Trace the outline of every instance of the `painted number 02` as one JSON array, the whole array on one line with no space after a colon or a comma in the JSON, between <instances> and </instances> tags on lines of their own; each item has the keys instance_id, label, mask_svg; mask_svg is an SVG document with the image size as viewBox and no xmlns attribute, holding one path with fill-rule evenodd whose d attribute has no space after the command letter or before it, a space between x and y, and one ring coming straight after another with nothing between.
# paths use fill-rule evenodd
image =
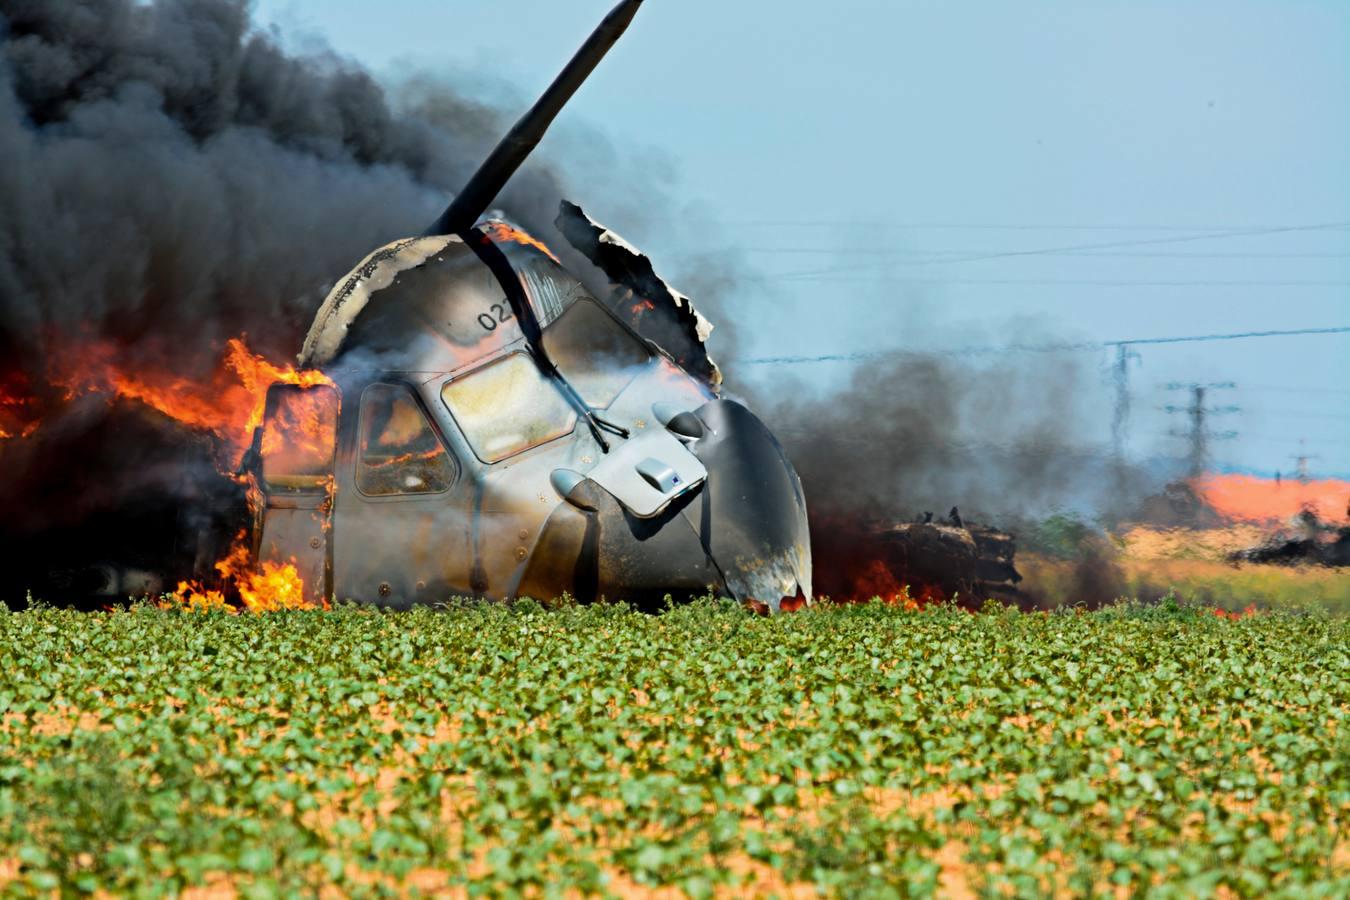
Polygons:
<instances>
[{"instance_id":1,"label":"painted number 02","mask_svg":"<svg viewBox=\"0 0 1350 900\"><path fill-rule=\"evenodd\" d=\"M477 317L479 324L487 331L492 331L496 329L499 323L504 323L514 317L508 304L500 303L495 303L490 306L491 312L484 312Z\"/></svg>"}]
</instances>

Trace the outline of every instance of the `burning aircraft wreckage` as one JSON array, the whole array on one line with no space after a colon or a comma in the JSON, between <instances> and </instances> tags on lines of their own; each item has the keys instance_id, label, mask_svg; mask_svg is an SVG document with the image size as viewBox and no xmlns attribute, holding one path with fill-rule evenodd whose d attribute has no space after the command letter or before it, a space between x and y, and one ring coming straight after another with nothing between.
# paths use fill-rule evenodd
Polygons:
<instances>
[{"instance_id":1,"label":"burning aircraft wreckage","mask_svg":"<svg viewBox=\"0 0 1350 900\"><path fill-rule=\"evenodd\" d=\"M624 0L610 12L532 108L516 123L425 233L380 246L333 286L310 323L295 367L273 365L234 338L211 384L154 376L121 363L112 343L73 341L43 376L80 424L43 417L26 375L0 376L0 446L7 469L24 472L3 495L16 512L5 541L27 565L3 570L3 600L12 604L27 591L50 601L95 608L133 596L166 596L190 606L266 609L323 605L340 598L399 608L457 597L620 599L647 609L711 591L768 611L799 609L821 590L839 599L933 599L1019 596L1011 535L962 523L955 509L943 520L900 524L826 515L810 530L803 484L776 438L746 406L721 396L722 375L705 349L713 325L656 273L649 258L565 200L554 223L567 245L551 248L489 209L561 109L629 25L642 0ZM103 415L80 420L80 398L91 393L114 399ZM833 564L813 585L812 542ZM139 461L96 451L134 446ZM164 422L141 414L146 406L168 415Z\"/></svg>"},{"instance_id":2,"label":"burning aircraft wreckage","mask_svg":"<svg viewBox=\"0 0 1350 900\"><path fill-rule=\"evenodd\" d=\"M190 573L105 563L64 582L67 589L99 596L163 589L179 582L178 599L195 604L271 607L325 604L336 597L399 607L458 596L616 598L646 607L712 590L773 611L812 602L812 571L806 505L800 481L773 434L743 405L719 396L721 375L703 346L713 326L656 274L646 256L566 202L556 226L603 277L584 285L540 242L507 221L481 218L564 105L630 23L642 0L624 0L610 12L532 108L519 120L426 233L379 247L336 284L313 319L295 369L273 368L258 419L227 491L213 491L216 514L194 516Z\"/></svg>"}]
</instances>

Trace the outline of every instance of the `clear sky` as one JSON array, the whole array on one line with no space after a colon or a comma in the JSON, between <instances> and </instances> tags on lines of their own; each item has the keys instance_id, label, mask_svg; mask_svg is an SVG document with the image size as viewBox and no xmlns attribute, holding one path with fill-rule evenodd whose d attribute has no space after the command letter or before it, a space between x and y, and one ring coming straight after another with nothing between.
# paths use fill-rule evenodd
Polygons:
<instances>
[{"instance_id":1,"label":"clear sky","mask_svg":"<svg viewBox=\"0 0 1350 900\"><path fill-rule=\"evenodd\" d=\"M631 29L571 104L549 138L572 159L593 145L602 159L619 160L622 178L605 179L605 166L579 167L575 199L648 250L676 282L730 250L745 273L736 356L816 354L903 347L1097 340L1350 325L1350 2L1335 0L948 2L901 0L647 0ZM1185 402L1167 382L1235 382L1237 388L1215 391L1215 405L1242 407L1214 425L1239 437L1215 443L1218 464L1257 471L1293 471L1295 454L1308 453L1314 472L1350 474L1350 334L1140 347L1129 377L1134 409L1130 446L1137 455L1182 451L1164 432L1183 423L1160 408ZM259 21L277 25L290 47L325 45L389 78L415 71L441 74L521 109L543 88L613 1L259 0ZM638 217L611 195L639 177L660 187L663 208ZM1100 360L1102 410L1111 406L1110 351L1088 351ZM1106 443L1106 412L1088 439ZM773 366L756 366L746 377L773 378ZM822 378L838 377L838 366L816 366Z\"/></svg>"}]
</instances>

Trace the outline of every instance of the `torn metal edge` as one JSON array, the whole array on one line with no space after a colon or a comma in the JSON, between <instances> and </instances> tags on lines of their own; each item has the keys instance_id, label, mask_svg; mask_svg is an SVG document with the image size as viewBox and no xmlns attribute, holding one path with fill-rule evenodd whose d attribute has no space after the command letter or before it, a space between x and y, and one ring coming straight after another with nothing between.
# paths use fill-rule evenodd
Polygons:
<instances>
[{"instance_id":1,"label":"torn metal edge","mask_svg":"<svg viewBox=\"0 0 1350 900\"><path fill-rule=\"evenodd\" d=\"M351 325L366 306L374 293L389 286L400 273L418 267L453 243L463 241L456 235L437 235L398 240L375 250L334 286L320 307L306 336L298 360L301 367L310 368L321 367L331 362L341 350Z\"/></svg>"},{"instance_id":2,"label":"torn metal edge","mask_svg":"<svg viewBox=\"0 0 1350 900\"><path fill-rule=\"evenodd\" d=\"M677 323L697 353L699 366L691 373L706 380L715 390L722 382L721 371L707 352L706 343L714 328L714 324L695 308L690 298L673 288L657 274L649 257L612 230L594 220L578 205L563 199L554 225L573 247L603 272L616 287L671 310ZM678 348L665 348L675 356Z\"/></svg>"}]
</instances>

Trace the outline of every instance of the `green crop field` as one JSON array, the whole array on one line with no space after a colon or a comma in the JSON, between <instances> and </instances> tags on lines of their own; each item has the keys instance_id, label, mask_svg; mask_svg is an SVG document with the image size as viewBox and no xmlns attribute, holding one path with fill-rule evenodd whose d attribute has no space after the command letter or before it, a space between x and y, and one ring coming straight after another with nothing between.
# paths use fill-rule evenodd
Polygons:
<instances>
[{"instance_id":1,"label":"green crop field","mask_svg":"<svg viewBox=\"0 0 1350 900\"><path fill-rule=\"evenodd\" d=\"M916 613L875 605L761 618L710 601L651 617L616 607L544 609L530 603L391 614L353 608L243 616L137 609L118 613L0 612L0 892L309 894L336 883L335 893L637 893L667 885L673 894L1015 895L1156 890L1160 895L1346 896L1350 882L1350 618L1276 613L1233 620L1171 604L1043 614L937 608Z\"/></svg>"}]
</instances>

